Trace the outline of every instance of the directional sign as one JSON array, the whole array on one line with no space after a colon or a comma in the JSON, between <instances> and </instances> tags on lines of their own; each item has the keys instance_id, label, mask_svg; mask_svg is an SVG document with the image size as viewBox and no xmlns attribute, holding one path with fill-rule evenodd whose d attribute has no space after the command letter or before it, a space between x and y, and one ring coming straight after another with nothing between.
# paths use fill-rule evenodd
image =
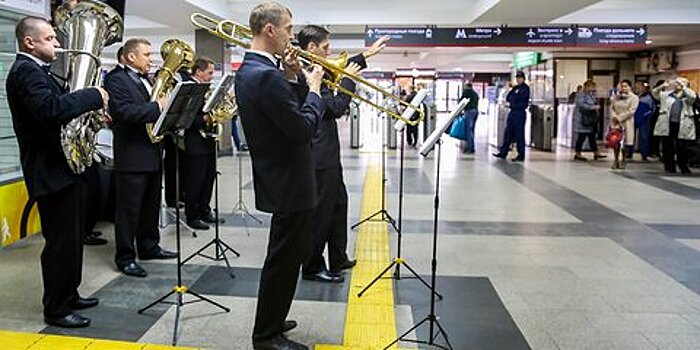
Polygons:
<instances>
[{"instance_id":1,"label":"directional sign","mask_svg":"<svg viewBox=\"0 0 700 350\"><path fill-rule=\"evenodd\" d=\"M631 45L644 46L646 39L646 30L642 27L613 28L607 27L583 27L568 26L564 27L461 27L439 28L435 27L411 28L384 28L366 27L365 44L369 46L382 35L389 35L392 39L388 42L389 46L509 46L517 47L548 46L610 46Z\"/></svg>"},{"instance_id":2,"label":"directional sign","mask_svg":"<svg viewBox=\"0 0 700 350\"><path fill-rule=\"evenodd\" d=\"M587 46L630 46L645 45L647 38L647 30L643 27L609 27L587 26L578 26L577 30L576 41L578 45Z\"/></svg>"}]
</instances>

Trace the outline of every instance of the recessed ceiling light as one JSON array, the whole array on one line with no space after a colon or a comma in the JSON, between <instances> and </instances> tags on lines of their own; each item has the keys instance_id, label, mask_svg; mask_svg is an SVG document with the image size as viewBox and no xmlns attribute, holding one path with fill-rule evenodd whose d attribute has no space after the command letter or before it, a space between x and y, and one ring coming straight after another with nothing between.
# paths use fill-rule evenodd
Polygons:
<instances>
[{"instance_id":1,"label":"recessed ceiling light","mask_svg":"<svg viewBox=\"0 0 700 350\"><path fill-rule=\"evenodd\" d=\"M646 40L645 43L647 45L651 44L652 43L654 42L651 40Z\"/></svg>"}]
</instances>

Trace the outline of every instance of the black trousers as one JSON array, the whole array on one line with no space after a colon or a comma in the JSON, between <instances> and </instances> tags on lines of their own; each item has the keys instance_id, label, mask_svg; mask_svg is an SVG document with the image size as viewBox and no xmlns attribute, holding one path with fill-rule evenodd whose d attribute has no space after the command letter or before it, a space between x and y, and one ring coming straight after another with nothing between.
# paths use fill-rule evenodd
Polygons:
<instances>
[{"instance_id":1,"label":"black trousers","mask_svg":"<svg viewBox=\"0 0 700 350\"><path fill-rule=\"evenodd\" d=\"M289 311L298 280L300 267L309 254L311 242L311 220L314 210L307 210L288 214L273 214L271 221L270 231L266 257L261 274L253 336L253 340L264 340L282 334L283 325Z\"/></svg>"},{"instance_id":2,"label":"black trousers","mask_svg":"<svg viewBox=\"0 0 700 350\"><path fill-rule=\"evenodd\" d=\"M36 197L45 244L41 257L41 261L44 290L43 299L44 315L48 317L62 317L72 312L70 305L78 296L77 289L81 282L83 255L83 249L82 238L85 226L85 195L86 185L83 179L79 179L75 184L54 193Z\"/></svg>"},{"instance_id":3,"label":"black trousers","mask_svg":"<svg viewBox=\"0 0 700 350\"><path fill-rule=\"evenodd\" d=\"M331 271L338 271L341 263L347 260L346 250L347 246L347 221L348 199L346 188L342 176L342 169L337 167L327 169L316 170L317 190L320 199L318 205L314 211L312 224L313 244L309 258L305 263L302 270L304 274L313 274L327 269L323 255L326 245L328 245L328 253L329 267Z\"/></svg>"},{"instance_id":4,"label":"black trousers","mask_svg":"<svg viewBox=\"0 0 700 350\"><path fill-rule=\"evenodd\" d=\"M410 146L414 146L417 144L418 140L418 125L407 125L406 128L407 128L406 137L407 144Z\"/></svg>"},{"instance_id":5,"label":"black trousers","mask_svg":"<svg viewBox=\"0 0 700 350\"><path fill-rule=\"evenodd\" d=\"M182 184L182 179L185 171L184 162L185 156L183 151L177 146L172 137L167 135L162 142L164 146L164 151L165 151L163 163L164 169L165 197L166 205L170 207L175 207L176 195L176 158L176 152L179 152L179 174ZM184 189L181 185L180 190L180 201L184 200Z\"/></svg>"},{"instance_id":6,"label":"black trousers","mask_svg":"<svg viewBox=\"0 0 700 350\"><path fill-rule=\"evenodd\" d=\"M136 259L136 250L134 246L134 238L136 241L136 247L139 254L148 254L157 249L160 238L158 222L161 193L161 172L132 173L128 172L115 172L116 182L116 198L115 231L116 252L115 261L118 268Z\"/></svg>"},{"instance_id":7,"label":"black trousers","mask_svg":"<svg viewBox=\"0 0 700 350\"><path fill-rule=\"evenodd\" d=\"M86 209L85 228L84 235L90 235L93 231L99 218L101 205L101 183L97 165L94 165L86 169L84 175L86 186L85 197Z\"/></svg>"},{"instance_id":8,"label":"black trousers","mask_svg":"<svg viewBox=\"0 0 700 350\"><path fill-rule=\"evenodd\" d=\"M199 219L203 216L211 212L210 202L212 197L213 189L216 173L215 167L216 163L215 155L213 154L193 155L187 155L185 159L185 177L180 179L184 186L185 192L185 214L188 221Z\"/></svg>"},{"instance_id":9,"label":"black trousers","mask_svg":"<svg viewBox=\"0 0 700 350\"><path fill-rule=\"evenodd\" d=\"M597 153L597 149L596 132L588 132L584 133L580 131L577 136L575 147L575 151L579 154L582 150L584 142L587 138L588 140L590 151Z\"/></svg>"},{"instance_id":10,"label":"black trousers","mask_svg":"<svg viewBox=\"0 0 700 350\"><path fill-rule=\"evenodd\" d=\"M687 153L687 142L678 138L680 123L674 123L672 121L669 125L669 136L662 137L663 157L665 170L671 172L676 172L676 164L681 171L689 171Z\"/></svg>"}]
</instances>

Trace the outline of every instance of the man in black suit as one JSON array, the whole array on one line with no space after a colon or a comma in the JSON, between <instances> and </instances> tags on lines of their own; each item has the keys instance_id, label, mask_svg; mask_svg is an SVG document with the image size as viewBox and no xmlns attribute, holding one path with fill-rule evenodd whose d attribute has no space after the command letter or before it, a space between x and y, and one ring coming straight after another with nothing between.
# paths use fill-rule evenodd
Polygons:
<instances>
[{"instance_id":1,"label":"man in black suit","mask_svg":"<svg viewBox=\"0 0 700 350\"><path fill-rule=\"evenodd\" d=\"M208 118L203 112L195 117L190 127L185 130L185 162L184 175L185 199L185 210L188 226L194 229L206 230L210 228L206 223L215 224L215 218L211 211L210 205L216 173L216 165L215 152L216 142L213 137L204 137L200 131L205 129ZM211 81L214 73L214 61L208 58L203 57L195 59L192 69L192 74L190 80L200 83L206 83ZM219 223L224 223L222 218Z\"/></svg>"},{"instance_id":2,"label":"man in black suit","mask_svg":"<svg viewBox=\"0 0 700 350\"><path fill-rule=\"evenodd\" d=\"M313 237L312 250L308 260L303 264L302 279L323 282L341 282L345 279L339 272L355 265L357 261L347 259L347 213L348 197L342 174L342 166L340 160L340 148L336 120L344 115L348 108L352 97L343 93L336 93L325 85L320 90L325 107L325 111L312 141L312 149L319 201L313 216ZM330 32L324 28L316 25L307 25L302 28L297 36L300 48L325 59L330 51ZM350 58L345 71L354 75L367 66L366 59L378 53L384 48L389 37L383 37L378 40L366 51ZM339 84L348 91L355 92L355 82L345 77ZM328 248L329 271L324 260L323 252L327 244Z\"/></svg>"},{"instance_id":3,"label":"man in black suit","mask_svg":"<svg viewBox=\"0 0 700 350\"><path fill-rule=\"evenodd\" d=\"M261 211L273 213L266 258L262 268L253 336L253 348L258 349L309 349L303 345L284 338L283 333L296 325L295 321L285 321L294 295L301 265L306 260L311 244L311 218L317 202L315 177L311 148L311 141L324 109L320 93L323 70L315 64L310 71L302 70L295 55L285 50L293 36L291 18L291 12L283 5L273 2L258 4L252 11L249 20L253 36L250 50L245 54L243 62L236 76L235 93L245 135L248 143L252 161L256 208ZM283 64L284 72L280 71L275 55L284 56ZM299 72L304 73L307 86L299 83Z\"/></svg>"},{"instance_id":4,"label":"man in black suit","mask_svg":"<svg viewBox=\"0 0 700 350\"><path fill-rule=\"evenodd\" d=\"M109 111L113 121L114 145L114 173L116 185L115 238L116 246L115 262L119 270L129 276L144 277L148 274L135 260L137 253L140 260L177 258L177 254L163 249L159 246L160 238L158 224L161 188L161 146L150 141L145 125L157 120L165 103L165 98L149 103L152 86L147 76L150 65L151 45L146 39L134 38L126 41L123 51L125 68L106 77L105 87L110 93ZM136 239L136 250L133 244Z\"/></svg>"},{"instance_id":5,"label":"man in black suit","mask_svg":"<svg viewBox=\"0 0 700 350\"><path fill-rule=\"evenodd\" d=\"M417 147L418 137L418 125L407 125L406 130L406 140L409 147ZM407 95L404 101L410 103L416 97L417 93L413 85L409 85L406 87L407 91ZM413 121L417 120L418 116L417 112L414 112L409 119Z\"/></svg>"},{"instance_id":6,"label":"man in black suit","mask_svg":"<svg viewBox=\"0 0 700 350\"><path fill-rule=\"evenodd\" d=\"M6 80L6 91L14 128L19 146L22 168L29 196L36 199L40 216L45 245L41 255L41 261L44 289L43 302L45 323L61 327L85 327L90 325L90 319L76 314L74 310L95 306L99 301L94 298L80 298L77 289L81 282L83 249L82 238L85 228L85 194L87 189L84 177L71 171L62 152L60 137L61 126L84 113L106 107L108 100L108 93L100 87L86 88L69 93L63 81L49 74L49 63L56 59L55 50L59 45L53 28L46 20L36 17L26 17L17 24L15 31L19 52Z\"/></svg>"}]
</instances>

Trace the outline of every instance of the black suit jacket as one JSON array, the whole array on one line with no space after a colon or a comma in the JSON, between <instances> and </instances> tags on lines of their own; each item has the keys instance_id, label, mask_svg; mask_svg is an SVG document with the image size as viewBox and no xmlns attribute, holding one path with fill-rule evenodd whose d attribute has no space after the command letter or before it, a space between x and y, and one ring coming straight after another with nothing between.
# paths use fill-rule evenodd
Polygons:
<instances>
[{"instance_id":1,"label":"black suit jacket","mask_svg":"<svg viewBox=\"0 0 700 350\"><path fill-rule=\"evenodd\" d=\"M204 121L204 112L198 112L192 123L185 131L185 153L188 155L205 155L214 154L215 140L210 137L203 137L199 130L204 129L206 125ZM190 76L186 76L182 81L196 81Z\"/></svg>"},{"instance_id":2,"label":"black suit jacket","mask_svg":"<svg viewBox=\"0 0 700 350\"><path fill-rule=\"evenodd\" d=\"M13 122L13 127L18 141L22 168L29 195L33 197L49 194L73 184L77 177L70 169L61 148L60 139L61 126L86 112L102 108L102 97L98 90L93 88L82 89L69 94L56 79L52 77L38 64L30 58L23 55L18 55L9 72L6 82L7 97Z\"/></svg>"},{"instance_id":3,"label":"black suit jacket","mask_svg":"<svg viewBox=\"0 0 700 350\"><path fill-rule=\"evenodd\" d=\"M161 112L157 102L149 102L150 97L146 89L141 82L137 74L127 67L114 72L106 76L104 84L110 95L109 106L109 111L113 121L112 128L114 136L113 140L114 156L114 170L124 172L150 172L159 171L161 167L161 145L152 143L147 134L145 126L147 122L156 122Z\"/></svg>"},{"instance_id":4,"label":"black suit jacket","mask_svg":"<svg viewBox=\"0 0 700 350\"><path fill-rule=\"evenodd\" d=\"M313 93L308 93L308 86L288 82L282 72L267 58L259 54L247 52L235 79L235 92L242 124L251 155L256 199L256 208L264 212L281 213L288 213L315 208L317 202L315 174L311 151L311 141L324 109L321 97Z\"/></svg>"},{"instance_id":5,"label":"black suit jacket","mask_svg":"<svg viewBox=\"0 0 700 350\"><path fill-rule=\"evenodd\" d=\"M347 94L339 92L336 93L328 87L322 86L321 93L325 109L323 117L313 138L312 145L312 149L315 167L317 170L321 170L340 166L340 148L336 120L344 115L348 108L352 98ZM350 58L348 62L353 62L358 64L363 69L367 67L366 61L362 53ZM347 78L343 78L339 84L344 88L353 92L355 91L355 83Z\"/></svg>"}]
</instances>

